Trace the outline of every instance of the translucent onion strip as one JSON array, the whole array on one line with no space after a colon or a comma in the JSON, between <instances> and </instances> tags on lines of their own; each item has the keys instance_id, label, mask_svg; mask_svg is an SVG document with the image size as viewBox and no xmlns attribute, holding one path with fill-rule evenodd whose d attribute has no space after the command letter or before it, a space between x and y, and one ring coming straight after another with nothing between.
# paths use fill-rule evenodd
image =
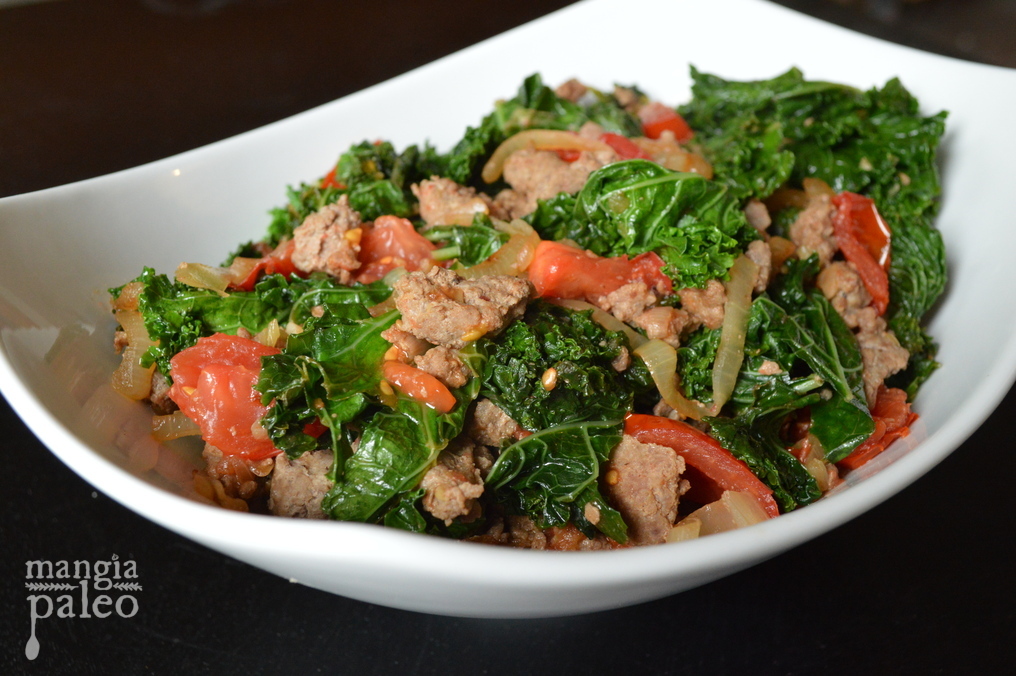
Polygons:
<instances>
[{"instance_id":1,"label":"translucent onion strip","mask_svg":"<svg viewBox=\"0 0 1016 676\"><path fill-rule=\"evenodd\" d=\"M752 292L758 273L758 266L743 254L734 263L730 270L730 280L725 284L727 298L724 308L724 319L712 375L713 391L713 409L718 412L729 399L734 389L744 357L744 346L748 321L751 309Z\"/></svg>"},{"instance_id":2,"label":"translucent onion strip","mask_svg":"<svg viewBox=\"0 0 1016 676\"><path fill-rule=\"evenodd\" d=\"M189 436L199 436L201 432L199 425L188 417L183 412L179 410L167 415L157 415L152 417L152 434L157 441L166 441Z\"/></svg>"},{"instance_id":3,"label":"translucent onion strip","mask_svg":"<svg viewBox=\"0 0 1016 676\"><path fill-rule=\"evenodd\" d=\"M483 167L481 175L485 183L492 183L501 176L505 162L512 153L525 148L532 148L538 150L561 150L612 151L611 147L600 141L583 137L573 132L557 130L537 129L532 129L519 132L505 140L494 152Z\"/></svg>"},{"instance_id":4,"label":"translucent onion strip","mask_svg":"<svg viewBox=\"0 0 1016 676\"><path fill-rule=\"evenodd\" d=\"M552 299L552 303L572 310L581 311L592 310L591 318L609 331L623 331L628 339L630 345L633 350L646 343L648 339L614 316L587 302L578 300L558 299Z\"/></svg>"},{"instance_id":5,"label":"translucent onion strip","mask_svg":"<svg viewBox=\"0 0 1016 676\"><path fill-rule=\"evenodd\" d=\"M519 276L525 272L534 259L536 250L541 238L530 225L524 221L517 219L509 223L495 222L496 228L510 235L510 239L486 260L474 266L455 271L463 278L472 279L492 275L500 275Z\"/></svg>"},{"instance_id":6,"label":"translucent onion strip","mask_svg":"<svg viewBox=\"0 0 1016 676\"><path fill-rule=\"evenodd\" d=\"M211 290L224 297L227 295L225 291L232 279L229 269L210 266L198 263L185 263L180 264L175 273L175 277L178 282L197 288Z\"/></svg>"},{"instance_id":7,"label":"translucent onion strip","mask_svg":"<svg viewBox=\"0 0 1016 676\"><path fill-rule=\"evenodd\" d=\"M755 497L748 493L735 491L724 491L720 499L708 504L689 515L688 520L694 517L701 521L700 536L709 535L745 527L770 519Z\"/></svg>"},{"instance_id":8,"label":"translucent onion strip","mask_svg":"<svg viewBox=\"0 0 1016 676\"><path fill-rule=\"evenodd\" d=\"M712 414L711 409L698 402L687 399L678 387L677 364L677 354L675 348L660 339L653 339L647 341L634 350L635 354L643 359L664 401L677 412L686 418L700 420L704 417Z\"/></svg>"},{"instance_id":9,"label":"translucent onion strip","mask_svg":"<svg viewBox=\"0 0 1016 676\"><path fill-rule=\"evenodd\" d=\"M154 343L149 337L141 313L136 310L118 310L114 313L117 321L126 333L128 343L124 349L121 363L112 375L112 387L119 393L132 400L141 400L149 396L151 391L152 375L155 369L155 364L145 369L140 364L140 359Z\"/></svg>"}]
</instances>

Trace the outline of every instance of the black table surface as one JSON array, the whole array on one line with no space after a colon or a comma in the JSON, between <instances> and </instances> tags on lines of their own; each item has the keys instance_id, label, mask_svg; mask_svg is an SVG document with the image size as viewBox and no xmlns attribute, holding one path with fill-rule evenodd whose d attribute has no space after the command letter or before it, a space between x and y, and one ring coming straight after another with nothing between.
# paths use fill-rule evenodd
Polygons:
<instances>
[{"instance_id":1,"label":"black table surface","mask_svg":"<svg viewBox=\"0 0 1016 676\"><path fill-rule=\"evenodd\" d=\"M539 673L752 674L904 674L1011 673L1016 633L1016 558L1012 541L1011 447L1016 430L1016 394L1011 392L985 424L958 450L914 485L852 522L763 564L697 589L634 607L574 617L532 620L481 620L441 617L390 609L311 590L216 553L144 520L98 492L62 465L0 400L0 428L6 476L0 488L0 673L535 674ZM563 0L519 0L497 3L373 0L70 0L45 2L0 0L0 197L120 170L249 130L361 89L569 4ZM981 0L815 2L780 3L876 36L940 53L1010 67L1016 66L1016 2ZM25 573L26 560L110 560L113 555L138 562L139 610L133 617L45 619L36 628L43 648L34 662L24 658L30 630Z\"/></svg>"}]
</instances>

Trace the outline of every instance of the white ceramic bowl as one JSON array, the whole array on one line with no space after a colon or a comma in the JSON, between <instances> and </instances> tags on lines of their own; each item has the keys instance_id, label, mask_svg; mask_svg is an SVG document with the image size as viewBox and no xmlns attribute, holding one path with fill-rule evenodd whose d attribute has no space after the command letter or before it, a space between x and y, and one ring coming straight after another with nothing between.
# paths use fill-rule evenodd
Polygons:
<instances>
[{"instance_id":1,"label":"white ceramic bowl","mask_svg":"<svg viewBox=\"0 0 1016 676\"><path fill-rule=\"evenodd\" d=\"M1013 381L1016 364L1016 302L1016 279L1006 253L1016 250L1016 219L1009 182L1016 143L1010 112L1016 102L1016 72L924 54L861 36L755 0L590 0L365 91L262 129L139 168L55 189L0 200L0 241L6 260L0 268L0 384L7 399L44 443L84 479L137 513L210 547L309 586L390 606L446 614L492 617L558 615L627 605L684 590L747 567L816 536L871 508L915 480L960 444L993 410ZM217 263L238 242L260 236L267 224L266 210L284 201L284 186L319 176L350 143L384 136L400 146L428 139L445 149L498 98L510 96L524 76L539 70L552 83L576 76L599 86L635 82L665 102L678 103L689 98L688 63L733 79L766 78L797 64L810 77L869 87L896 75L921 99L925 112L951 111L943 151L944 204L938 222L946 240L951 277L947 293L931 322L943 365L918 396L919 428L833 495L799 511L750 528L686 543L631 550L567 554L513 550L449 541L361 524L301 521L231 512L200 503L189 487L194 453L155 444L146 433L150 417L144 406L119 399L106 384L115 364L105 290L137 275L144 264L169 273L183 260Z\"/></svg>"}]
</instances>

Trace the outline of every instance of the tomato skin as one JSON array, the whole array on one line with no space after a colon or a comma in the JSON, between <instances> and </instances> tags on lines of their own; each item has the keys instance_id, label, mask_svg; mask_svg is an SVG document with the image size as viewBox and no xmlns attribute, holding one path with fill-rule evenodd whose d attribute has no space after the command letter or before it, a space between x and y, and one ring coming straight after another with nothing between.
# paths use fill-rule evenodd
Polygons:
<instances>
[{"instance_id":1,"label":"tomato skin","mask_svg":"<svg viewBox=\"0 0 1016 676\"><path fill-rule=\"evenodd\" d=\"M441 414L447 413L453 409L456 403L456 399L449 389L434 376L417 368L401 362L388 360L384 362L382 369L383 376L395 389L409 397L434 409Z\"/></svg>"},{"instance_id":2,"label":"tomato skin","mask_svg":"<svg viewBox=\"0 0 1016 676\"><path fill-rule=\"evenodd\" d=\"M650 156L629 139L621 135L610 133L604 133L598 139L610 146L618 155L622 160L631 159L651 159Z\"/></svg>"},{"instance_id":3,"label":"tomato skin","mask_svg":"<svg viewBox=\"0 0 1016 676\"><path fill-rule=\"evenodd\" d=\"M528 269L528 275L536 290L537 297L594 300L613 291L627 283L641 281L651 288L658 287L666 293L672 293L672 281L662 272L663 262L658 255L652 252L643 253L629 260L627 255L605 258L559 242L544 240L537 246L534 258Z\"/></svg>"},{"instance_id":4,"label":"tomato skin","mask_svg":"<svg viewBox=\"0 0 1016 676\"><path fill-rule=\"evenodd\" d=\"M270 407L261 404L261 394L254 389L260 372L262 357L280 353L277 348L266 346L250 339L224 334L214 334L214 336L199 338L195 345L180 352L170 360L170 374L174 382L168 395L189 418L198 423L205 441L221 450L225 455L242 457L255 461L274 456L281 452L275 448L267 434L255 434L254 429L260 429L259 422Z\"/></svg>"},{"instance_id":5,"label":"tomato skin","mask_svg":"<svg viewBox=\"0 0 1016 676\"><path fill-rule=\"evenodd\" d=\"M673 132L676 141L684 143L694 138L694 133L685 120L674 110L659 102L652 102L640 108L638 115L642 123L643 135L651 139L659 139L665 130Z\"/></svg>"},{"instance_id":6,"label":"tomato skin","mask_svg":"<svg viewBox=\"0 0 1016 676\"><path fill-rule=\"evenodd\" d=\"M854 193L844 192L832 197L832 203L836 208L833 218L833 226L838 245L847 261L853 264L872 299L872 305L881 316L887 310L889 299L889 285L887 272L890 262L891 235L888 227L871 199Z\"/></svg>"},{"instance_id":7,"label":"tomato skin","mask_svg":"<svg viewBox=\"0 0 1016 676\"><path fill-rule=\"evenodd\" d=\"M361 267L357 277L358 282L366 284L379 280L394 268L403 267L409 271L426 270L433 266L432 252L438 247L418 233L409 220L389 215L379 217L371 226L363 226L363 230L358 257Z\"/></svg>"},{"instance_id":8,"label":"tomato skin","mask_svg":"<svg viewBox=\"0 0 1016 676\"><path fill-rule=\"evenodd\" d=\"M262 275L281 274L288 278L293 275L304 276L303 272L297 269L292 260L292 255L295 249L295 243L292 239L279 245L271 254L259 259L247 259L235 258L230 268L239 270L252 265L243 280L238 283L231 283L228 288L245 291L252 291Z\"/></svg>"},{"instance_id":9,"label":"tomato skin","mask_svg":"<svg viewBox=\"0 0 1016 676\"><path fill-rule=\"evenodd\" d=\"M911 425L915 422L918 416L911 411L905 391L895 388L888 388L883 385L879 389L875 403L871 410L875 425L875 430L871 436L857 447L852 453L838 463L838 467L848 470L856 469L872 459L883 451L896 440L909 434Z\"/></svg>"},{"instance_id":10,"label":"tomato skin","mask_svg":"<svg viewBox=\"0 0 1016 676\"><path fill-rule=\"evenodd\" d=\"M320 181L320 188L330 188L345 189L346 187L343 183L339 182L336 177L337 167L333 167Z\"/></svg>"},{"instance_id":11,"label":"tomato skin","mask_svg":"<svg viewBox=\"0 0 1016 676\"><path fill-rule=\"evenodd\" d=\"M652 443L672 448L684 458L687 468L685 475L689 480L691 487L688 498L704 505L719 499L725 490L748 492L756 498L769 517L779 516L779 508L772 496L772 490L758 479L748 466L720 445L718 441L686 423L659 416L639 414L631 414L625 421L624 433L634 437L642 443Z\"/></svg>"}]
</instances>

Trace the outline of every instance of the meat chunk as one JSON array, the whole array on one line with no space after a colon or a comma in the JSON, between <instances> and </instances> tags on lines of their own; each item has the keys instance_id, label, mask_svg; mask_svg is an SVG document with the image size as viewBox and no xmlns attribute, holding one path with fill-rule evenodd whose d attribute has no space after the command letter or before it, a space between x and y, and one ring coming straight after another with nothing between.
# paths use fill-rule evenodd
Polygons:
<instances>
[{"instance_id":1,"label":"meat chunk","mask_svg":"<svg viewBox=\"0 0 1016 676\"><path fill-rule=\"evenodd\" d=\"M396 306L402 314L401 329L433 344L459 349L467 343L487 334L495 334L523 313L531 291L529 281L499 274L472 279L464 279L451 270L436 267L427 273L414 272L405 275L395 282L393 294Z\"/></svg>"},{"instance_id":2,"label":"meat chunk","mask_svg":"<svg viewBox=\"0 0 1016 676\"><path fill-rule=\"evenodd\" d=\"M437 518L450 525L454 519L461 517L479 517L480 508L476 500L483 494L484 486L474 458L474 446L470 441L458 442L441 452L436 465L426 472L420 485L425 491L422 501L423 508Z\"/></svg>"},{"instance_id":3,"label":"meat chunk","mask_svg":"<svg viewBox=\"0 0 1016 676\"><path fill-rule=\"evenodd\" d=\"M522 427L500 408L487 398L477 400L472 417L468 424L467 433L476 442L487 446L500 447L504 441L519 439L524 431Z\"/></svg>"},{"instance_id":4,"label":"meat chunk","mask_svg":"<svg viewBox=\"0 0 1016 676\"><path fill-rule=\"evenodd\" d=\"M513 194L500 193L495 200L513 218L523 216L535 210L538 200L551 198L562 192L574 194L582 189L590 173L601 167L618 160L617 154L610 150L592 152L582 151L574 162L565 162L554 152L526 148L511 154L505 162L503 172L505 181L511 186Z\"/></svg>"},{"instance_id":5,"label":"meat chunk","mask_svg":"<svg viewBox=\"0 0 1016 676\"><path fill-rule=\"evenodd\" d=\"M605 311L609 312L622 321L629 322L649 308L656 305L658 298L642 280L625 284L607 295L596 298L594 304Z\"/></svg>"},{"instance_id":6,"label":"meat chunk","mask_svg":"<svg viewBox=\"0 0 1016 676\"><path fill-rule=\"evenodd\" d=\"M910 356L908 351L900 345L893 332L887 329L884 320L879 317L870 323L864 322L856 335L862 358L865 394L870 406L874 404L879 388L887 377L906 368Z\"/></svg>"},{"instance_id":7,"label":"meat chunk","mask_svg":"<svg viewBox=\"0 0 1016 676\"><path fill-rule=\"evenodd\" d=\"M829 263L838 248L834 235L832 217L835 210L828 195L822 194L811 198L806 206L798 215L795 221L790 225L788 235L797 247L798 258L805 259L816 252L823 267Z\"/></svg>"},{"instance_id":8,"label":"meat chunk","mask_svg":"<svg viewBox=\"0 0 1016 676\"><path fill-rule=\"evenodd\" d=\"M587 86L578 80L573 78L559 85L555 90L555 94L559 97L568 100L572 102L576 102L584 96L588 90Z\"/></svg>"},{"instance_id":9,"label":"meat chunk","mask_svg":"<svg viewBox=\"0 0 1016 676\"><path fill-rule=\"evenodd\" d=\"M680 478L685 469L685 460L671 448L655 444L646 444L626 435L612 453L606 475L606 491L613 505L621 512L629 526L630 543L637 545L657 544L664 542L676 519L679 499L683 488Z\"/></svg>"},{"instance_id":10,"label":"meat chunk","mask_svg":"<svg viewBox=\"0 0 1016 676\"><path fill-rule=\"evenodd\" d=\"M683 310L667 306L660 306L648 310L635 317L632 323L636 326L643 329L649 339L660 339L676 348L680 346L680 339L683 332L692 322L690 315Z\"/></svg>"},{"instance_id":11,"label":"meat chunk","mask_svg":"<svg viewBox=\"0 0 1016 676\"><path fill-rule=\"evenodd\" d=\"M449 179L435 176L430 179L411 186L412 193L419 199L420 216L428 226L441 225L471 225L476 214L492 215L493 201L485 194L476 192L473 188L460 185Z\"/></svg>"},{"instance_id":12,"label":"meat chunk","mask_svg":"<svg viewBox=\"0 0 1016 676\"><path fill-rule=\"evenodd\" d=\"M401 319L396 321L393 325L381 333L381 337L388 341L399 350L401 360L409 364L414 358L427 352L431 347L430 343L419 338L402 328L402 324Z\"/></svg>"},{"instance_id":13,"label":"meat chunk","mask_svg":"<svg viewBox=\"0 0 1016 676\"><path fill-rule=\"evenodd\" d=\"M415 359L415 366L435 377L450 388L457 388L466 384L470 376L470 372L455 351L446 347L439 346L430 349Z\"/></svg>"},{"instance_id":14,"label":"meat chunk","mask_svg":"<svg viewBox=\"0 0 1016 676\"><path fill-rule=\"evenodd\" d=\"M716 329L722 327L724 316L724 305L726 301L726 295L724 285L716 279L711 279L704 289L690 288L681 289L679 293L681 300L682 306L689 314L692 320L700 323L711 329Z\"/></svg>"},{"instance_id":15,"label":"meat chunk","mask_svg":"<svg viewBox=\"0 0 1016 676\"><path fill-rule=\"evenodd\" d=\"M324 519L325 515L321 508L322 498L334 484L327 476L334 460L332 450L307 451L296 459L290 459L283 453L276 457L270 485L269 509L275 515L316 519Z\"/></svg>"},{"instance_id":16,"label":"meat chunk","mask_svg":"<svg viewBox=\"0 0 1016 676\"><path fill-rule=\"evenodd\" d=\"M772 253L768 244L762 240L755 240L750 243L746 251L746 256L759 267L754 290L757 294L765 291L771 278L772 270Z\"/></svg>"},{"instance_id":17,"label":"meat chunk","mask_svg":"<svg viewBox=\"0 0 1016 676\"><path fill-rule=\"evenodd\" d=\"M862 320L862 310L871 304L872 299L853 265L847 262L834 261L822 269L817 276L816 283L818 287L848 325L852 328L857 328Z\"/></svg>"},{"instance_id":18,"label":"meat chunk","mask_svg":"<svg viewBox=\"0 0 1016 676\"><path fill-rule=\"evenodd\" d=\"M358 256L362 232L360 214L351 208L346 195L342 195L337 202L326 206L309 216L294 231L294 248L292 259L295 266L305 272L323 271L336 278L343 285L352 281L352 273L361 266Z\"/></svg>"},{"instance_id":19,"label":"meat chunk","mask_svg":"<svg viewBox=\"0 0 1016 676\"><path fill-rule=\"evenodd\" d=\"M165 376L159 370L154 370L152 377L151 389L148 399L153 410L158 415L167 415L177 410L178 406L169 396L171 384Z\"/></svg>"},{"instance_id":20,"label":"meat chunk","mask_svg":"<svg viewBox=\"0 0 1016 676\"><path fill-rule=\"evenodd\" d=\"M762 235L772 223L771 217L765 204L757 199L750 199L744 208L744 212L749 224L757 230Z\"/></svg>"}]
</instances>

